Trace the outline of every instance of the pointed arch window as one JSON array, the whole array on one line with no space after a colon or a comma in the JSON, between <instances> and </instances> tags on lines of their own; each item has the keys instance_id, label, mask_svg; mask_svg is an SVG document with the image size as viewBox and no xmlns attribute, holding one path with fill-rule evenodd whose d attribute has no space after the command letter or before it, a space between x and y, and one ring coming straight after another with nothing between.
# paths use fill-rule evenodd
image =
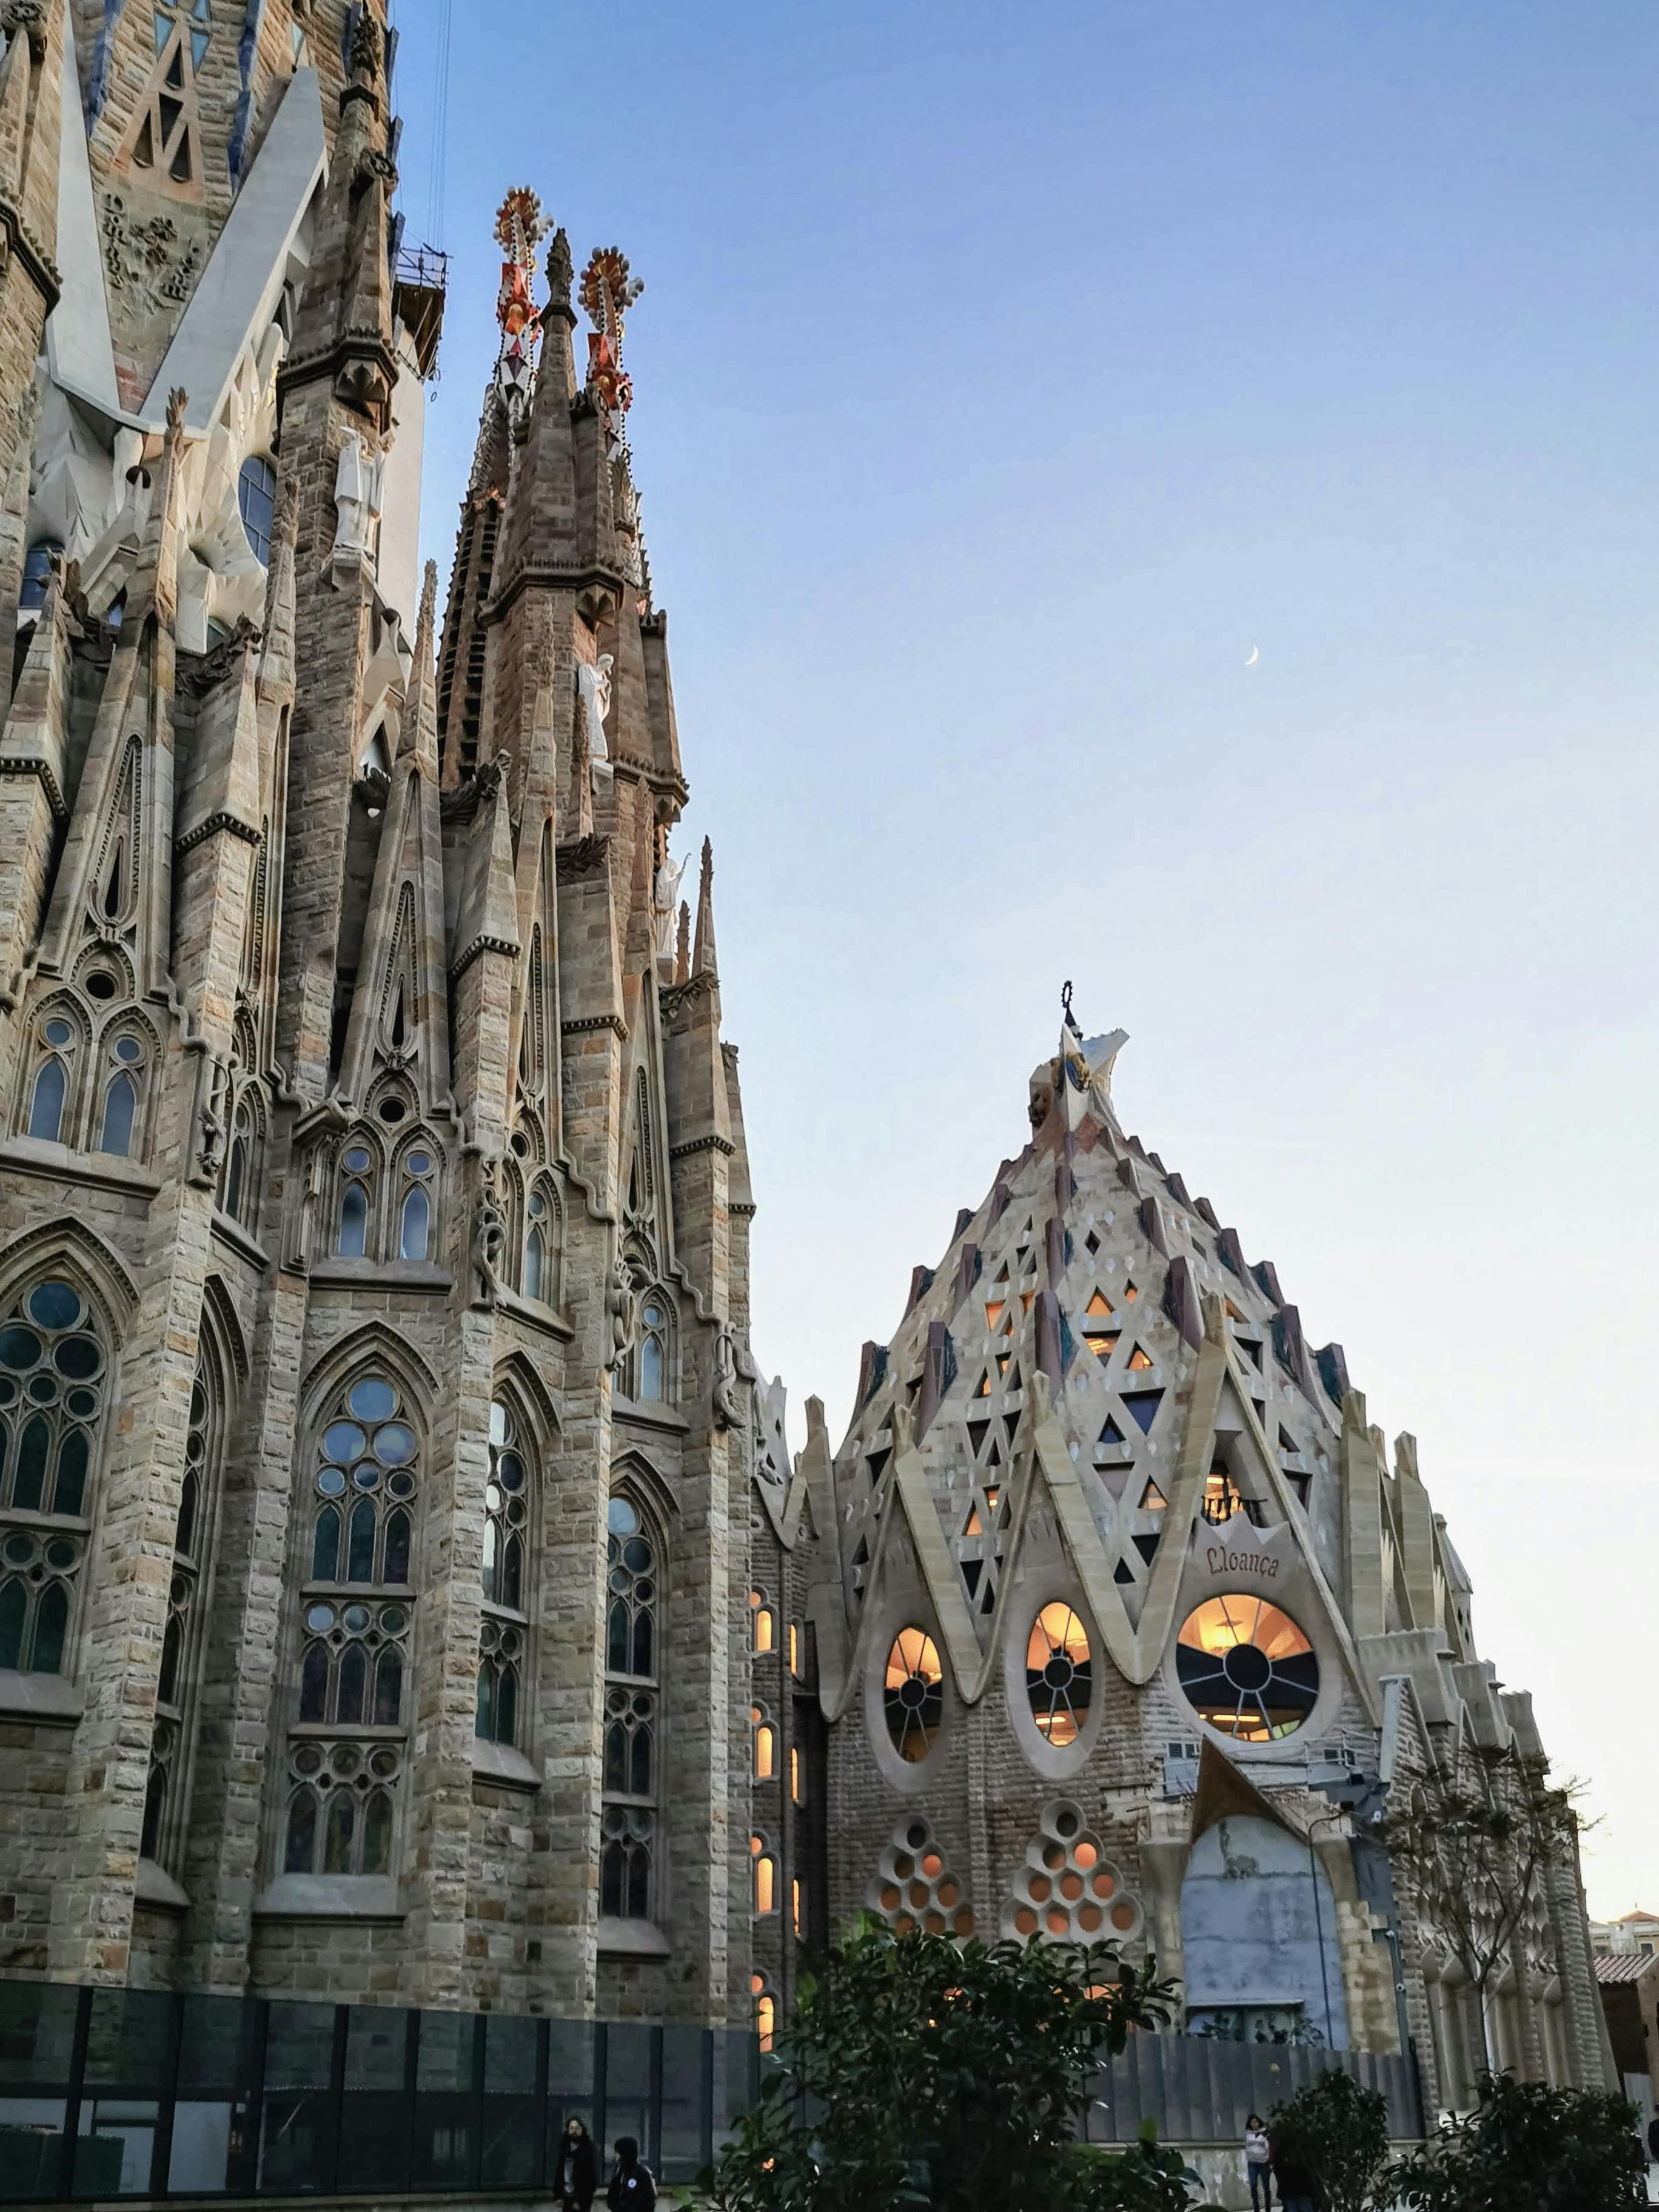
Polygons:
<instances>
[{"instance_id":1,"label":"pointed arch window","mask_svg":"<svg viewBox=\"0 0 1659 2212\"><path fill-rule=\"evenodd\" d=\"M115 1037L108 1048L98 1151L119 1157L131 1157L135 1148L142 1078L146 1057L143 1043L138 1036L128 1031Z\"/></svg>"},{"instance_id":2,"label":"pointed arch window","mask_svg":"<svg viewBox=\"0 0 1659 2212\"><path fill-rule=\"evenodd\" d=\"M70 1097L70 1074L81 1038L76 1024L61 1012L48 1012L37 1024L35 1035L34 1070L29 1091L26 1127L28 1136L51 1142L65 1141L64 1110Z\"/></svg>"},{"instance_id":3,"label":"pointed arch window","mask_svg":"<svg viewBox=\"0 0 1659 2212\"><path fill-rule=\"evenodd\" d=\"M526 1196L520 1286L525 1297L553 1308L558 1304L560 1293L559 1273L562 1251L562 1214L558 1197L550 1182L545 1177L532 1184Z\"/></svg>"},{"instance_id":4,"label":"pointed arch window","mask_svg":"<svg viewBox=\"0 0 1659 2212\"><path fill-rule=\"evenodd\" d=\"M63 1675L71 1667L72 1636L91 1516L93 1478L108 1384L107 1348L92 1310L72 1285L50 1276L25 1291L0 1326L0 1670Z\"/></svg>"},{"instance_id":5,"label":"pointed arch window","mask_svg":"<svg viewBox=\"0 0 1659 2212\"><path fill-rule=\"evenodd\" d=\"M246 1090L237 1103L233 1119L232 1135L223 1170L222 1206L225 1215L252 1230L256 1223L258 1170L258 1127L251 1093Z\"/></svg>"},{"instance_id":6,"label":"pointed arch window","mask_svg":"<svg viewBox=\"0 0 1659 2212\"><path fill-rule=\"evenodd\" d=\"M390 1374L374 1367L351 1380L329 1404L314 1451L310 1576L301 1599L302 1634L296 1727L290 1744L289 1800L282 1863L286 1872L386 1875L390 1869L409 1709L414 1602L409 1588L422 1443L417 1413Z\"/></svg>"},{"instance_id":7,"label":"pointed arch window","mask_svg":"<svg viewBox=\"0 0 1659 2212\"><path fill-rule=\"evenodd\" d=\"M640 1335L635 1360L636 1389L634 1395L641 1402L667 1402L671 1396L672 1327L672 1314L665 1295L658 1290L646 1292L641 1305Z\"/></svg>"},{"instance_id":8,"label":"pointed arch window","mask_svg":"<svg viewBox=\"0 0 1659 2212\"><path fill-rule=\"evenodd\" d=\"M530 1471L526 1439L513 1409L500 1399L492 1405L489 1435L490 1469L487 1487L483 1576L484 1616L481 1629L475 1732L479 1740L512 1746L518 1741L523 1702L523 1671L527 1646L526 1589Z\"/></svg>"},{"instance_id":9,"label":"pointed arch window","mask_svg":"<svg viewBox=\"0 0 1659 2212\"><path fill-rule=\"evenodd\" d=\"M403 1261L422 1262L428 1258L433 1233L434 1206L435 1159L433 1152L422 1146L409 1151L403 1158L404 1188L399 1211L398 1255Z\"/></svg>"},{"instance_id":10,"label":"pointed arch window","mask_svg":"<svg viewBox=\"0 0 1659 2212\"><path fill-rule=\"evenodd\" d=\"M659 1703L656 1662L660 1558L659 1543L631 1498L619 1492L609 1502L607 1536L606 1705L600 1873L600 1912L610 1918L648 1919L652 1914L656 1812L655 1733Z\"/></svg>"},{"instance_id":11,"label":"pointed arch window","mask_svg":"<svg viewBox=\"0 0 1659 2212\"><path fill-rule=\"evenodd\" d=\"M336 1249L339 1257L362 1258L368 1255L374 1182L374 1155L365 1145L353 1145L344 1152L339 1200Z\"/></svg>"},{"instance_id":12,"label":"pointed arch window","mask_svg":"<svg viewBox=\"0 0 1659 2212\"><path fill-rule=\"evenodd\" d=\"M158 1718L152 1745L141 1854L176 1873L188 1822L188 1808L180 1796L181 1777L186 1770L178 1753L193 1739L200 1685L201 1644L205 1631L200 1600L216 1516L220 1443L223 1428L216 1369L205 1346L198 1362L191 1401L161 1670L158 1684Z\"/></svg>"}]
</instances>

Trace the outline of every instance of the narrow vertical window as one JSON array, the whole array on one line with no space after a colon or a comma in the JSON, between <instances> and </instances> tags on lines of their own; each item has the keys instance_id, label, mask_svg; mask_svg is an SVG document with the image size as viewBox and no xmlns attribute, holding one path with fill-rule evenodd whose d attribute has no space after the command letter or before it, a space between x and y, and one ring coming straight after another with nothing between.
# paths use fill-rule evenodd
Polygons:
<instances>
[{"instance_id":1,"label":"narrow vertical window","mask_svg":"<svg viewBox=\"0 0 1659 2212\"><path fill-rule=\"evenodd\" d=\"M665 1401L669 1395L669 1316L667 1308L659 1297L647 1297L642 1305L641 1317L641 1334L637 1355L637 1398L641 1401Z\"/></svg>"},{"instance_id":2,"label":"narrow vertical window","mask_svg":"<svg viewBox=\"0 0 1659 2212\"><path fill-rule=\"evenodd\" d=\"M373 1164L368 1149L360 1146L348 1150L343 1162L347 1178L343 1187L340 1203L337 1249L340 1257L360 1258L367 1255L369 1222L369 1189L368 1179Z\"/></svg>"},{"instance_id":3,"label":"narrow vertical window","mask_svg":"<svg viewBox=\"0 0 1659 2212\"><path fill-rule=\"evenodd\" d=\"M776 1778L776 1730L765 1717L763 1707L751 1707L750 1717L753 1741L753 1778L757 1781L768 1781Z\"/></svg>"},{"instance_id":4,"label":"narrow vertical window","mask_svg":"<svg viewBox=\"0 0 1659 2212\"><path fill-rule=\"evenodd\" d=\"M33 1138L56 1142L59 1138L66 1093L67 1076L64 1063L55 1056L45 1061L35 1078L27 1133Z\"/></svg>"},{"instance_id":5,"label":"narrow vertical window","mask_svg":"<svg viewBox=\"0 0 1659 2212\"><path fill-rule=\"evenodd\" d=\"M113 1078L105 1094L104 1112L99 1148L101 1152L119 1157L130 1156L137 1105L137 1095L131 1077L123 1072Z\"/></svg>"},{"instance_id":6,"label":"narrow vertical window","mask_svg":"<svg viewBox=\"0 0 1659 2212\"><path fill-rule=\"evenodd\" d=\"M434 1155L422 1149L407 1153L403 1164L407 1181L400 1215L399 1257L407 1261L425 1261L428 1256L433 1206L431 1188L434 1168Z\"/></svg>"},{"instance_id":7,"label":"narrow vertical window","mask_svg":"<svg viewBox=\"0 0 1659 2212\"><path fill-rule=\"evenodd\" d=\"M757 1916L769 1916L778 1910L776 1863L763 1836L757 1833L751 1835L750 1846L753 1874L753 1911Z\"/></svg>"},{"instance_id":8,"label":"narrow vertical window","mask_svg":"<svg viewBox=\"0 0 1659 2212\"><path fill-rule=\"evenodd\" d=\"M36 1282L0 1318L0 1669L61 1675L72 1666L72 1632L89 1528L94 1450L104 1407L108 1371L106 1352L86 1302L69 1283L53 1279Z\"/></svg>"},{"instance_id":9,"label":"narrow vertical window","mask_svg":"<svg viewBox=\"0 0 1659 2212\"><path fill-rule=\"evenodd\" d=\"M656 1806L654 1747L659 1697L654 1668L659 1577L658 1549L632 1499L617 1493L610 1501L607 1536L608 1611L606 1633L605 1723L600 1874L601 1913L612 1918L650 1918Z\"/></svg>"},{"instance_id":10,"label":"narrow vertical window","mask_svg":"<svg viewBox=\"0 0 1659 2212\"><path fill-rule=\"evenodd\" d=\"M283 1866L288 1873L383 1875L391 1873L407 1729L405 1686L413 1639L413 1608L408 1591L412 1526L422 1459L414 1409L388 1374L372 1369L349 1381L333 1401L314 1447L310 1587L301 1595L302 1644L297 1713L289 1745L289 1799Z\"/></svg>"}]
</instances>

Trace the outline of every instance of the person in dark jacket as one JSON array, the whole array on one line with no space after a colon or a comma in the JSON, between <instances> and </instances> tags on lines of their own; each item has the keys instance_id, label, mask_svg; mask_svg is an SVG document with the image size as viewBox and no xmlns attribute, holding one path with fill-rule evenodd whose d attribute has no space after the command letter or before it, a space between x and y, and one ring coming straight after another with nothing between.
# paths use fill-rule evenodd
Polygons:
<instances>
[{"instance_id":1,"label":"person in dark jacket","mask_svg":"<svg viewBox=\"0 0 1659 2212\"><path fill-rule=\"evenodd\" d=\"M599 2181L598 2149L580 2118L571 2116L558 2146L554 2180L555 2195L562 2212L590 2212Z\"/></svg>"},{"instance_id":2,"label":"person in dark jacket","mask_svg":"<svg viewBox=\"0 0 1659 2212\"><path fill-rule=\"evenodd\" d=\"M608 2186L606 2200L611 2212L653 2212L656 2201L655 2180L640 2158L637 2140L629 2136L618 2138L615 2145L616 2166Z\"/></svg>"},{"instance_id":3,"label":"person in dark jacket","mask_svg":"<svg viewBox=\"0 0 1659 2212\"><path fill-rule=\"evenodd\" d=\"M1282 2212L1317 2212L1316 2185L1311 2172L1302 2163L1301 2154L1291 2146L1281 2150L1276 2142L1273 2147L1273 2168L1279 2191Z\"/></svg>"}]
</instances>

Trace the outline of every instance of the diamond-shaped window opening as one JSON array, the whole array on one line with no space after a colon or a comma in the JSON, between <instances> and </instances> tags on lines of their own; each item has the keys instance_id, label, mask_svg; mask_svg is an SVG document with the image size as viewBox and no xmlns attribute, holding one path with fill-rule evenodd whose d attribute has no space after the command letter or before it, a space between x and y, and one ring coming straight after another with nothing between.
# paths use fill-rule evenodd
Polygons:
<instances>
[{"instance_id":1,"label":"diamond-shaped window opening","mask_svg":"<svg viewBox=\"0 0 1659 2212\"><path fill-rule=\"evenodd\" d=\"M1125 1885L1121 1870L1104 1857L1098 1838L1087 1830L1080 1808L1063 1799L1043 1809L1040 1832L1028 1845L1024 1865L1017 1871L1001 1912L1001 1933L1022 1940L1040 1934L1054 1940L1130 1946L1142 1931L1145 1919L1139 1902Z\"/></svg>"},{"instance_id":2,"label":"diamond-shaped window opening","mask_svg":"<svg viewBox=\"0 0 1659 2212\"><path fill-rule=\"evenodd\" d=\"M201 172L195 138L198 126L194 73L205 57L211 21L205 16L186 17L182 9L152 9L156 58L150 78L140 96L123 154L132 168L179 185L198 188Z\"/></svg>"},{"instance_id":3,"label":"diamond-shaped window opening","mask_svg":"<svg viewBox=\"0 0 1659 2212\"><path fill-rule=\"evenodd\" d=\"M885 1917L898 1935L920 1929L925 1933L967 1938L975 1933L975 1917L962 1887L925 1820L915 1814L899 1824L882 1854L878 1875L867 1900L872 1909Z\"/></svg>"},{"instance_id":4,"label":"diamond-shaped window opening","mask_svg":"<svg viewBox=\"0 0 1659 2212\"><path fill-rule=\"evenodd\" d=\"M1121 1402L1144 1434L1150 1432L1165 1394L1162 1389L1121 1393Z\"/></svg>"},{"instance_id":5,"label":"diamond-shaped window opening","mask_svg":"<svg viewBox=\"0 0 1659 2212\"><path fill-rule=\"evenodd\" d=\"M1124 1303L1133 1303L1138 1300L1139 1294L1138 1288L1133 1281L1126 1281L1121 1295Z\"/></svg>"},{"instance_id":6,"label":"diamond-shaped window opening","mask_svg":"<svg viewBox=\"0 0 1659 2212\"><path fill-rule=\"evenodd\" d=\"M1085 1248L1091 1257L1097 1255L1100 1249L1100 1240L1096 1233L1091 1230L1085 1239Z\"/></svg>"},{"instance_id":7,"label":"diamond-shaped window opening","mask_svg":"<svg viewBox=\"0 0 1659 2212\"><path fill-rule=\"evenodd\" d=\"M1120 1559L1114 1571L1114 1582L1120 1586L1134 1586L1136 1577L1126 1561Z\"/></svg>"}]
</instances>

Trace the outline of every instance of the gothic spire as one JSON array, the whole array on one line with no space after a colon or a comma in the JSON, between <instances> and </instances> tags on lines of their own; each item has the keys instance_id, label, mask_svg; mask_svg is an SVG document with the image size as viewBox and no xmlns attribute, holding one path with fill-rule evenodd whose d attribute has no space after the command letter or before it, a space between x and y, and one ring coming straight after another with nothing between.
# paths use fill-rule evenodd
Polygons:
<instances>
[{"instance_id":1,"label":"gothic spire","mask_svg":"<svg viewBox=\"0 0 1659 2212\"><path fill-rule=\"evenodd\" d=\"M713 898L713 862L711 841L706 836L702 846L695 944L691 966L694 975L717 973Z\"/></svg>"}]
</instances>

